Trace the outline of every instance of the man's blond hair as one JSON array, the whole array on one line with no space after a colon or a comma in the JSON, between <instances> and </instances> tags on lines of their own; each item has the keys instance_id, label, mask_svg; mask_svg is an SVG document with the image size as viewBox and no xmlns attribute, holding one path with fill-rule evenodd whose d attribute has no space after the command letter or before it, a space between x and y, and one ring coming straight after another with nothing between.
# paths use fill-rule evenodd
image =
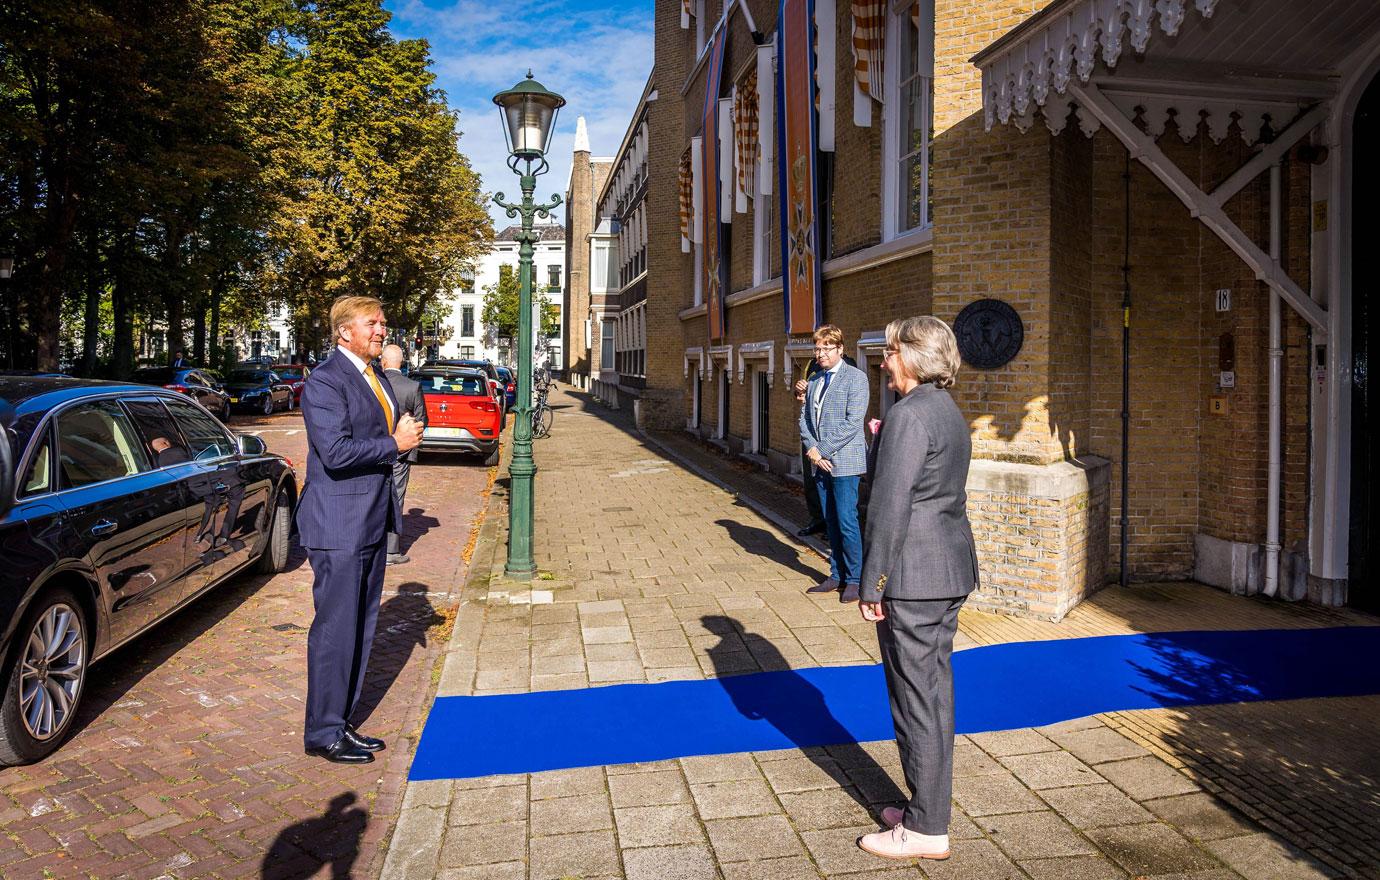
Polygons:
<instances>
[{"instance_id":1,"label":"man's blond hair","mask_svg":"<svg viewBox=\"0 0 1380 880\"><path fill-rule=\"evenodd\" d=\"M837 326L830 324L824 324L817 328L813 334L814 343L823 345L842 347L844 339L843 333Z\"/></svg>"},{"instance_id":2,"label":"man's blond hair","mask_svg":"<svg viewBox=\"0 0 1380 880\"><path fill-rule=\"evenodd\" d=\"M352 322L361 315L370 315L383 309L383 304L378 298L367 296L343 296L335 300L331 307L329 318L335 339L339 339L341 327Z\"/></svg>"}]
</instances>

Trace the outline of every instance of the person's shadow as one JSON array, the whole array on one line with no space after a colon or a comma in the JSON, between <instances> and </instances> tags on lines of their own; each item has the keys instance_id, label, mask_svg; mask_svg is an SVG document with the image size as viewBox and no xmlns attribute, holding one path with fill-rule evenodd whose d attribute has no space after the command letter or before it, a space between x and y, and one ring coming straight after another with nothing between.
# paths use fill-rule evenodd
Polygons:
<instances>
[{"instance_id":1,"label":"person's shadow","mask_svg":"<svg viewBox=\"0 0 1380 880\"><path fill-rule=\"evenodd\" d=\"M720 518L715 523L725 528L732 540L749 553L767 558L815 581L820 579L820 572L802 562L798 550L780 539L768 530L746 525L728 518Z\"/></svg>"},{"instance_id":2,"label":"person's shadow","mask_svg":"<svg viewBox=\"0 0 1380 880\"><path fill-rule=\"evenodd\" d=\"M405 552L432 529L439 526L440 522L436 517L427 515L424 509L413 506L404 516L404 523L403 530L400 536L400 549ZM406 541L406 546L401 546L402 541Z\"/></svg>"},{"instance_id":3,"label":"person's shadow","mask_svg":"<svg viewBox=\"0 0 1380 880\"><path fill-rule=\"evenodd\" d=\"M399 585L397 595L391 597L380 606L374 639L360 699L352 715L353 722L358 726L363 724L380 703L406 665L415 647L426 648L428 629L446 619L435 610L427 595L428 586L415 580Z\"/></svg>"},{"instance_id":4,"label":"person's shadow","mask_svg":"<svg viewBox=\"0 0 1380 880\"><path fill-rule=\"evenodd\" d=\"M740 714L749 719L764 719L798 747L866 810L876 814L882 806L899 804L909 800L884 768L854 740L854 736L833 717L820 690L788 665L776 647L766 638L747 631L732 617L708 614L700 618L704 628L721 640L708 651L720 684L729 695ZM742 675L742 654L744 647L764 670L785 670L788 674L778 674L769 697L751 675Z\"/></svg>"},{"instance_id":5,"label":"person's shadow","mask_svg":"<svg viewBox=\"0 0 1380 880\"><path fill-rule=\"evenodd\" d=\"M359 799L353 791L336 795L323 815L305 820L283 829L266 852L261 864L262 880L296 880L314 875L322 866L330 865L332 880L346 880L353 877L352 869L359 853L360 843L368 824L369 812L361 807L351 807Z\"/></svg>"}]
</instances>

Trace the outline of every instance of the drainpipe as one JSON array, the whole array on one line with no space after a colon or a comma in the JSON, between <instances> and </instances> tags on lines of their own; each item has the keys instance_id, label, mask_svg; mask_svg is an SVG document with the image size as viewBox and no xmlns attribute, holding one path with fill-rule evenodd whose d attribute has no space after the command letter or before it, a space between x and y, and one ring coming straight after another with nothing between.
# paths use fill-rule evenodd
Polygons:
<instances>
[{"instance_id":1,"label":"drainpipe","mask_svg":"<svg viewBox=\"0 0 1380 880\"><path fill-rule=\"evenodd\" d=\"M1269 390L1268 417L1268 454L1266 552L1263 594L1272 597L1278 594L1280 546L1281 442L1281 415L1282 333L1281 298L1276 289L1271 287L1269 293ZM1269 176L1270 192L1270 256L1273 263L1278 266L1281 256L1281 165L1277 162L1270 166Z\"/></svg>"}]
</instances>

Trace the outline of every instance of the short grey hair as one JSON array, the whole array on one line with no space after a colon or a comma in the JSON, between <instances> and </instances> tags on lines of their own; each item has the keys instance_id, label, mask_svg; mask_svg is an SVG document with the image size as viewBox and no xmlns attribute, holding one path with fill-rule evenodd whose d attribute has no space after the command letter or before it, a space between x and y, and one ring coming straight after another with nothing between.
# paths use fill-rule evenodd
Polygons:
<instances>
[{"instance_id":1,"label":"short grey hair","mask_svg":"<svg viewBox=\"0 0 1380 880\"><path fill-rule=\"evenodd\" d=\"M949 388L954 384L961 362L955 335L945 322L933 316L926 315L892 320L885 330L886 346L897 352L897 359L907 373L922 384L933 384L941 388Z\"/></svg>"}]
</instances>

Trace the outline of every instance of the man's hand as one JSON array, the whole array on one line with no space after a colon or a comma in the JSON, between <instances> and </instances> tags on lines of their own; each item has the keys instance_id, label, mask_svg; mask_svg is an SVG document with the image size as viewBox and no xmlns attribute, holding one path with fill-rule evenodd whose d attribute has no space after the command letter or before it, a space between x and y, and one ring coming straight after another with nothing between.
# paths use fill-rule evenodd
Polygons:
<instances>
[{"instance_id":1,"label":"man's hand","mask_svg":"<svg viewBox=\"0 0 1380 880\"><path fill-rule=\"evenodd\" d=\"M400 453L405 453L419 446L421 442L424 426L421 422L416 421L410 413L404 413L398 422L392 435Z\"/></svg>"},{"instance_id":2,"label":"man's hand","mask_svg":"<svg viewBox=\"0 0 1380 880\"><path fill-rule=\"evenodd\" d=\"M878 622L885 619L886 615L881 602L871 602L861 601L859 604L859 610L864 620L870 622Z\"/></svg>"},{"instance_id":3,"label":"man's hand","mask_svg":"<svg viewBox=\"0 0 1380 880\"><path fill-rule=\"evenodd\" d=\"M815 466L826 473L832 473L833 465L831 461L823 458L819 458L814 462Z\"/></svg>"},{"instance_id":4,"label":"man's hand","mask_svg":"<svg viewBox=\"0 0 1380 880\"><path fill-rule=\"evenodd\" d=\"M793 386L793 390L798 403L804 403L806 393L808 386L808 380L803 378L796 381Z\"/></svg>"}]
</instances>

